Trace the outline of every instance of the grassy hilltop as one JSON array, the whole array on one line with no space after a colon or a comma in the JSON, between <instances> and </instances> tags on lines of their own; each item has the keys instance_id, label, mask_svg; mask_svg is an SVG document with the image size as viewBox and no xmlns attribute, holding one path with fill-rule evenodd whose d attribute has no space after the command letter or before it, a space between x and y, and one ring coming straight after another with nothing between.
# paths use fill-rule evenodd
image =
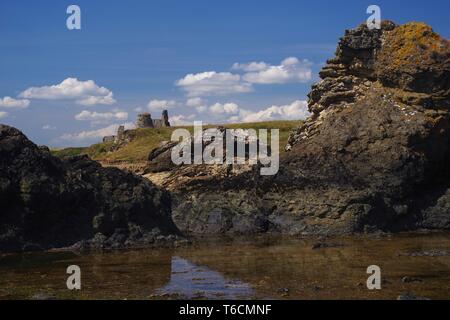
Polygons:
<instances>
[{"instance_id":1,"label":"grassy hilltop","mask_svg":"<svg viewBox=\"0 0 450 320\"><path fill-rule=\"evenodd\" d=\"M135 162L146 161L149 152L158 146L161 142L170 140L172 132L178 128L184 128L193 133L193 126L184 126L182 127L172 127L155 129L151 128L130 130L129 133L132 138L130 142L117 149L112 142L100 143L87 147L67 148L59 150L52 150L53 154L60 157L87 154L93 159L99 161L122 161ZM284 151L284 146L288 138L289 132L301 124L300 120L296 121L275 121L267 122L247 123L229 124L223 125L223 127L233 129L280 129L280 149ZM204 128L217 127L214 125L205 125Z\"/></svg>"}]
</instances>

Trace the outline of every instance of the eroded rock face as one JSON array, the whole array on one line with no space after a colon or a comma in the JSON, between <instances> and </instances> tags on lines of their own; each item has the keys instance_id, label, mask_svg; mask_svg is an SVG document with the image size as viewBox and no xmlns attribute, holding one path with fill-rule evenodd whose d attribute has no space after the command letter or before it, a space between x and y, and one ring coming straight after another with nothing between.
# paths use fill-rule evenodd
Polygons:
<instances>
[{"instance_id":1,"label":"eroded rock face","mask_svg":"<svg viewBox=\"0 0 450 320\"><path fill-rule=\"evenodd\" d=\"M279 174L272 177L260 177L258 169L224 177L193 174L199 168L175 168L167 172L168 179L161 180L173 195L173 219L183 231L197 233L236 233L279 232L293 234L338 234L369 231L398 231L420 229L450 229L450 166L449 63L449 42L435 34L429 27L414 23L398 26L391 22L383 22L381 30L370 31L363 25L346 33L339 43L335 57L329 61L320 74L323 79L311 89L309 104L312 117L290 135L287 147L290 151L281 158ZM416 46L421 50L409 51Z\"/></svg>"},{"instance_id":2,"label":"eroded rock face","mask_svg":"<svg viewBox=\"0 0 450 320\"><path fill-rule=\"evenodd\" d=\"M332 116L326 118L315 135L294 146L280 162L280 172L274 177L261 177L257 170L222 179L212 178L204 182L197 178L176 186L171 185L173 194L173 219L183 231L199 233L232 233L279 232L291 234L318 234L323 235L382 230L388 231L414 230L419 228L450 229L449 182L450 127L448 115L444 112L432 110L421 112L414 109L405 109L390 98L385 98L374 88L365 98L350 107L335 110ZM172 177L182 172L176 171L171 173Z\"/></svg>"},{"instance_id":3,"label":"eroded rock face","mask_svg":"<svg viewBox=\"0 0 450 320\"><path fill-rule=\"evenodd\" d=\"M52 156L47 148L36 146L15 128L0 125L0 251L16 251L65 247L74 245L78 247L113 248L154 244L177 239L180 233L172 221L170 215L171 200L168 193L159 189L143 178L112 168L103 168L97 163L85 157L74 157L62 160Z\"/></svg>"},{"instance_id":4,"label":"eroded rock face","mask_svg":"<svg viewBox=\"0 0 450 320\"><path fill-rule=\"evenodd\" d=\"M364 98L350 106L344 105L335 109L326 116L316 128L315 134L297 143L292 149L283 163L288 163L291 168L294 164L298 169L289 170L289 175L302 172L302 177L309 180L305 185L318 184L323 188L333 190L343 202L343 206L333 208L329 212L340 213L339 220L349 220L345 223L356 231L383 229L387 231L409 230L424 227L423 220L427 214L428 206L432 207L449 187L450 125L448 111L431 110L399 104L393 96L389 96L381 87L373 86ZM434 225L428 223L427 227L441 229L449 228L450 213L443 204L440 217Z\"/></svg>"},{"instance_id":5,"label":"eroded rock face","mask_svg":"<svg viewBox=\"0 0 450 320\"><path fill-rule=\"evenodd\" d=\"M344 36L340 40L337 48L335 57L327 61L326 66L321 70L319 74L322 80L312 86L312 91L308 94L309 100L309 110L316 115L331 106L343 103L352 103L356 101L365 94L366 91L376 79L375 68L376 55L382 46L383 35L393 30L396 26L393 22L384 21L380 30L370 30L364 24L355 29L346 31Z\"/></svg>"},{"instance_id":6,"label":"eroded rock face","mask_svg":"<svg viewBox=\"0 0 450 320\"><path fill-rule=\"evenodd\" d=\"M320 125L331 109L343 106L349 106L362 99L373 85L383 87L385 92L379 94L388 94L401 104L408 106L416 106L427 109L439 109L448 110L450 102L450 42L437 34L428 26L422 23L409 23L398 26L389 21L384 21L380 30L369 30L365 24L361 25L355 29L346 31L344 36L340 40L334 58L330 59L320 73L322 80L312 86L308 102L309 108L313 115L304 125L293 132L290 136L286 147L288 151L297 142L314 134L315 128Z\"/></svg>"}]
</instances>

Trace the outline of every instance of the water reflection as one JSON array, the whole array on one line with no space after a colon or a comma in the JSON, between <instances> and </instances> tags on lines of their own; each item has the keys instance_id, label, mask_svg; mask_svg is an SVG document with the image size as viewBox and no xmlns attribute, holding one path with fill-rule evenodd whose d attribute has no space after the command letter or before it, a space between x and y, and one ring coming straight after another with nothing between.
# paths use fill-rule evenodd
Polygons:
<instances>
[{"instance_id":1,"label":"water reflection","mask_svg":"<svg viewBox=\"0 0 450 320\"><path fill-rule=\"evenodd\" d=\"M246 240L198 240L194 246L175 249L149 249L137 251L123 251L85 254L63 253L44 253L0 255L0 299L28 299L41 294L64 299L174 299L178 298L203 299L263 299L267 298L284 299L395 299L398 295L408 292L434 299L439 298L450 298L450 233L436 234L405 234L375 238L364 236L349 237L327 241L327 246L314 249L314 240L265 238ZM82 273L82 291L69 291L66 287L66 268L73 264L80 266ZM380 266L382 271L382 290L370 291L364 286L367 279L366 268L374 264ZM421 281L407 282L401 281L403 277L418 278Z\"/></svg>"},{"instance_id":2,"label":"water reflection","mask_svg":"<svg viewBox=\"0 0 450 320\"><path fill-rule=\"evenodd\" d=\"M196 298L219 299L240 299L250 297L255 295L250 285L237 280L225 278L221 273L212 270L205 266L200 266L192 263L185 259L175 256L172 258L170 282L162 288L156 290L156 294L168 294L177 295L181 297L191 299Z\"/></svg>"}]
</instances>

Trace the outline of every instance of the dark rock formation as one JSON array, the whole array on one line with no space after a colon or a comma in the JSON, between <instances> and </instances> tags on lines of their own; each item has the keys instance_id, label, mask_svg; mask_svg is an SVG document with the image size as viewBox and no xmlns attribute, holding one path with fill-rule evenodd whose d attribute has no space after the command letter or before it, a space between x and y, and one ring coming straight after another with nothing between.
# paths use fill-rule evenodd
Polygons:
<instances>
[{"instance_id":1,"label":"dark rock formation","mask_svg":"<svg viewBox=\"0 0 450 320\"><path fill-rule=\"evenodd\" d=\"M171 160L171 151L173 147L177 145L177 142L163 141L159 147L151 151L148 157L148 165L144 173L160 172L165 171L170 171L176 167ZM155 161L153 160L158 159Z\"/></svg>"},{"instance_id":2,"label":"dark rock formation","mask_svg":"<svg viewBox=\"0 0 450 320\"><path fill-rule=\"evenodd\" d=\"M309 94L309 108L313 115L303 126L291 134L287 147L288 151L297 141L313 135L316 127L321 124L321 119L325 117L330 109L341 106L349 106L365 97L367 92L374 84L383 87L383 93L392 96L394 100L408 106L419 106L424 109L438 109L449 110L450 82L450 42L436 34L429 26L421 23L410 23L398 26L391 22L384 21L380 30L369 30L365 24L353 30L347 30L344 36L340 39L335 57L329 60L320 73L322 80L312 86L312 90Z\"/></svg>"},{"instance_id":3,"label":"dark rock formation","mask_svg":"<svg viewBox=\"0 0 450 320\"><path fill-rule=\"evenodd\" d=\"M381 47L382 37L384 33L391 30L396 27L393 23L384 21L380 30L369 30L364 24L353 30L347 30L341 39L337 48L335 57L327 61L327 64L319 73L322 80L312 86L312 90L309 94L309 109L316 115L330 106L343 103L350 103L354 102L364 95L368 88L375 79L374 71L375 61L375 55Z\"/></svg>"},{"instance_id":4,"label":"dark rock formation","mask_svg":"<svg viewBox=\"0 0 450 320\"><path fill-rule=\"evenodd\" d=\"M391 22L383 22L381 30L370 31L365 25L346 32L340 41L336 53L320 73L322 80L314 85L309 96L309 108L314 115L290 135L287 148L289 152L280 159L280 172L274 177L260 177L258 169L234 175L208 175L197 166L170 168L161 184L173 193L173 219L182 231L197 233L250 233L271 231L293 234L337 234L357 232L414 230L419 228L434 229L450 229L450 138L449 89L450 53L448 41L436 34L426 25L415 23L398 26Z\"/></svg>"},{"instance_id":5,"label":"dark rock formation","mask_svg":"<svg viewBox=\"0 0 450 320\"><path fill-rule=\"evenodd\" d=\"M144 170L144 174L174 170L177 166L172 162L171 158L172 148L178 144L178 142L168 141L163 141L158 147L152 150L148 156L148 163L146 169ZM215 132L223 136L223 147L224 151L223 156L223 162L226 163L226 129L222 126L218 126L220 127L203 130L202 150L204 151L206 147L212 143L208 130L218 130ZM249 143L249 133L245 130L239 130L233 133L238 136L240 136L245 145L243 150L245 158L248 159L250 150ZM202 169L209 171L207 175L211 174L211 170L208 170L207 166L197 165L193 170L201 173ZM191 150L194 150L194 138L191 134L190 140ZM225 165L219 170L231 170L232 166ZM233 166L241 169L244 167L250 169L250 166L246 165ZM234 145L234 152L237 153L237 141L235 138ZM257 146L256 150L259 150L259 140L255 140L252 142L256 142ZM191 160L194 164L194 157L192 153ZM270 156L270 147L267 147L268 153ZM202 175L206 175L204 171Z\"/></svg>"},{"instance_id":6,"label":"dark rock formation","mask_svg":"<svg viewBox=\"0 0 450 320\"><path fill-rule=\"evenodd\" d=\"M179 232L170 217L171 200L168 193L159 189L143 178L112 168L103 168L97 163L83 156L69 158L62 160L52 156L47 148L36 146L19 131L11 127L0 125L0 251L16 251L65 247L75 245L76 247L115 248L153 244L178 239Z\"/></svg>"}]
</instances>

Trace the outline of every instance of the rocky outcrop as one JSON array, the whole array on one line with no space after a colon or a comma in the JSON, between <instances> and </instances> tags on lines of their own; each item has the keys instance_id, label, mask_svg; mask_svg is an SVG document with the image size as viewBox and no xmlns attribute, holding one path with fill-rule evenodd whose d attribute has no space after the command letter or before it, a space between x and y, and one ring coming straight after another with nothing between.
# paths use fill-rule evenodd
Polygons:
<instances>
[{"instance_id":1,"label":"rocky outcrop","mask_svg":"<svg viewBox=\"0 0 450 320\"><path fill-rule=\"evenodd\" d=\"M271 177L260 177L258 169L232 175L209 175L200 167L193 166L169 168L160 183L173 193L172 216L178 227L183 231L201 234L275 232L294 234L339 234L357 232L414 230L419 228L434 229L450 229L450 165L449 63L450 53L448 41L436 34L426 25L415 23L398 26L386 20L380 30L370 30L364 25L346 32L340 41L334 58L330 60L320 73L322 80L313 86L309 98L309 108L313 115L299 128L291 134L286 149L290 151L281 157L279 174Z\"/></svg>"},{"instance_id":2,"label":"rocky outcrop","mask_svg":"<svg viewBox=\"0 0 450 320\"><path fill-rule=\"evenodd\" d=\"M159 146L151 151L148 157L148 164L146 168L144 173L160 172L165 171L170 171L176 167L171 160L171 149L178 144L175 142L163 141Z\"/></svg>"},{"instance_id":3,"label":"rocky outcrop","mask_svg":"<svg viewBox=\"0 0 450 320\"><path fill-rule=\"evenodd\" d=\"M376 79L386 87L395 90L390 90L395 96L397 100L409 105L419 105L425 108L446 109L450 108L450 102L449 98L450 92L450 42L433 32L432 28L422 23L409 23L397 27L385 35L382 48L377 55L375 66Z\"/></svg>"},{"instance_id":4,"label":"rocky outcrop","mask_svg":"<svg viewBox=\"0 0 450 320\"><path fill-rule=\"evenodd\" d=\"M180 168L172 162L171 156L172 152L172 148L176 146L179 142L167 141L162 141L160 145L149 153L147 166L144 170L144 174L155 173L169 171ZM202 165L195 165L189 175L194 176L197 174L204 176L218 175L223 176L227 173L239 172L251 170L251 166L246 164L238 165L229 165L226 164L213 167ZM222 135L223 141L223 163L226 163L227 154L226 137L226 129L221 126L215 128L205 129L202 133L202 152L204 152L206 147L212 143L211 134L210 130L214 130L217 134ZM241 130L235 130L233 135L239 137L244 143L244 157L248 160L250 148L249 142L252 138L247 130ZM194 137L192 134L188 143L190 143L190 149L194 151ZM260 144L259 140L256 139L251 142L256 142L258 150ZM234 150L236 153L237 147L237 141L235 138L234 145ZM270 154L270 146L266 146L269 156ZM192 153L191 162L194 163L194 157ZM233 157L236 161L236 157L233 154Z\"/></svg>"},{"instance_id":5,"label":"rocky outcrop","mask_svg":"<svg viewBox=\"0 0 450 320\"><path fill-rule=\"evenodd\" d=\"M346 103L352 103L364 96L366 91L370 86L372 82L376 80L375 69L376 54L382 48L382 39L384 34L394 29L396 25L391 22L384 21L380 30L369 30L364 24L353 30L347 30L341 39L337 48L335 57L327 61L326 66L321 70L319 74L322 80L312 86L312 91L308 94L309 100L309 110L316 115L331 106Z\"/></svg>"},{"instance_id":6,"label":"rocky outcrop","mask_svg":"<svg viewBox=\"0 0 450 320\"><path fill-rule=\"evenodd\" d=\"M61 159L52 156L47 148L37 146L30 141L18 130L4 125L0 125L0 251L14 251L55 248L71 246L79 248L117 248L164 243L180 239L180 234L170 217L171 200L168 193L159 189L143 178L112 168L103 168L97 163L84 156Z\"/></svg>"},{"instance_id":7,"label":"rocky outcrop","mask_svg":"<svg viewBox=\"0 0 450 320\"><path fill-rule=\"evenodd\" d=\"M350 106L364 98L373 85L377 85L383 88L383 94L391 95L394 100L407 106L418 106L425 109L439 109L448 110L450 90L450 42L442 38L428 26L422 23L410 23L399 26L389 21L383 21L380 30L370 30L364 24L355 29L346 31L344 36L340 40L334 58L330 59L320 73L322 80L312 86L308 101L309 109L313 114L304 125L296 130L290 135L286 149L290 150L295 143L314 134L315 128L321 124L323 118L327 116L331 109L344 106Z\"/></svg>"}]
</instances>

